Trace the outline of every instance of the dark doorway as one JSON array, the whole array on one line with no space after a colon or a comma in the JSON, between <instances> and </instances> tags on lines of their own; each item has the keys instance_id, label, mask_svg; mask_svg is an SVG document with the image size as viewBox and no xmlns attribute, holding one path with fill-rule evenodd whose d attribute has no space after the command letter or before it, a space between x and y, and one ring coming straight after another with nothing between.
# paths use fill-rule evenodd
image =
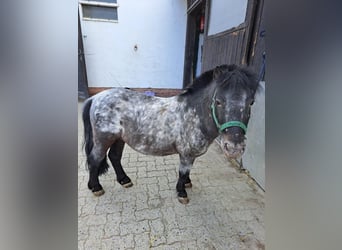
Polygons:
<instances>
[{"instance_id":1,"label":"dark doorway","mask_svg":"<svg viewBox=\"0 0 342 250\"><path fill-rule=\"evenodd\" d=\"M85 62L83 45L81 28L80 23L80 18L78 15L78 98L83 99L85 99L89 97L88 88L87 78L86 67Z\"/></svg>"},{"instance_id":2,"label":"dark doorway","mask_svg":"<svg viewBox=\"0 0 342 250\"><path fill-rule=\"evenodd\" d=\"M184 88L193 81L194 78L198 76L202 73L202 59L204 38L205 20L205 1L189 1L192 3L188 5L187 29L186 38L185 60L184 67L183 86Z\"/></svg>"}]
</instances>

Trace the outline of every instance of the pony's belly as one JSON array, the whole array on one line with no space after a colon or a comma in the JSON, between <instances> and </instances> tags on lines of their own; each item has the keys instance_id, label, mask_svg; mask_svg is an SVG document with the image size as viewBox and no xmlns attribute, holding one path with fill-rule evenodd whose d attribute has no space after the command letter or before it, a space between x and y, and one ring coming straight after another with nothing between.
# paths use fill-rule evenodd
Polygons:
<instances>
[{"instance_id":1,"label":"pony's belly","mask_svg":"<svg viewBox=\"0 0 342 250\"><path fill-rule=\"evenodd\" d=\"M174 145L175 145L171 139L163 136L157 137L158 136L144 135L137 135L131 136L134 134L132 133L125 133L122 137L125 142L132 148L137 151L144 154L149 155L161 156L173 154L177 153L177 151Z\"/></svg>"},{"instance_id":2,"label":"pony's belly","mask_svg":"<svg viewBox=\"0 0 342 250\"><path fill-rule=\"evenodd\" d=\"M177 153L176 149L171 146L166 146L162 147L160 146L156 147L152 145L147 145L141 144L131 145L129 144L130 147L139 152L146 155L162 156L169 155Z\"/></svg>"}]
</instances>

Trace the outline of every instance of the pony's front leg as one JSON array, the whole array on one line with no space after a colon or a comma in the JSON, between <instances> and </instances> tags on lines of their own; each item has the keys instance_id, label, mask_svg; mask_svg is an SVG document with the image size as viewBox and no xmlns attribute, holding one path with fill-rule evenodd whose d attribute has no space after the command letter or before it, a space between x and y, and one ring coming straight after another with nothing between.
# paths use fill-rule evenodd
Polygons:
<instances>
[{"instance_id":1,"label":"pony's front leg","mask_svg":"<svg viewBox=\"0 0 342 250\"><path fill-rule=\"evenodd\" d=\"M180 156L179 176L179 177L176 188L179 202L183 204L187 204L189 202L189 198L187 197L187 193L185 189L187 187L191 187L191 182L189 177L190 173L191 166L192 166L195 159L195 158L187 156L186 157L181 155Z\"/></svg>"}]
</instances>

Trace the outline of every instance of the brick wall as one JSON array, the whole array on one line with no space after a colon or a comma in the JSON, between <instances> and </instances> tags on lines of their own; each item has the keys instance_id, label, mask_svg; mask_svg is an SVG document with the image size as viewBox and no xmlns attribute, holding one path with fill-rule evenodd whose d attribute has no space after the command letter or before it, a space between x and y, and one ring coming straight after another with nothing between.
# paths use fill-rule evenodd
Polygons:
<instances>
[{"instance_id":1,"label":"brick wall","mask_svg":"<svg viewBox=\"0 0 342 250\"><path fill-rule=\"evenodd\" d=\"M151 91L155 93L155 96L163 97L167 97L174 96L179 94L184 90L180 89L169 89L151 88L131 88L129 89L134 90L140 92ZM89 90L89 95L91 96L96 94L102 91L110 88L92 87L90 87Z\"/></svg>"}]
</instances>

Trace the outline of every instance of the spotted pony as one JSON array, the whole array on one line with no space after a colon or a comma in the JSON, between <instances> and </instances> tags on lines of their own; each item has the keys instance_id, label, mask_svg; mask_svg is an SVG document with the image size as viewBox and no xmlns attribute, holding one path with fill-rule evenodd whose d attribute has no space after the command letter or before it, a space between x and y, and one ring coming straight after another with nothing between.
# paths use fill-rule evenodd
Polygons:
<instances>
[{"instance_id":1,"label":"spotted pony","mask_svg":"<svg viewBox=\"0 0 342 250\"><path fill-rule=\"evenodd\" d=\"M204 73L194 80L192 84L179 95L166 98L150 96L124 88L114 88L98 93L85 101L83 109L83 115L85 146L89 176L88 188L97 196L103 195L104 191L99 181L99 175L106 173L109 167L106 159L108 155L116 174L117 180L123 187L129 187L133 185L131 180L124 171L121 162L121 158L125 143L137 151L144 154L159 156L174 154L179 154L180 160L178 181L176 187L179 201L184 204L189 202L185 187L191 187L190 171L195 159L204 154L217 136L221 134L221 146L228 157L234 158L241 157L245 148L245 135L250 115L251 105L253 104L256 91L259 85L254 75L249 69L233 65L222 65Z\"/></svg>"}]
</instances>

